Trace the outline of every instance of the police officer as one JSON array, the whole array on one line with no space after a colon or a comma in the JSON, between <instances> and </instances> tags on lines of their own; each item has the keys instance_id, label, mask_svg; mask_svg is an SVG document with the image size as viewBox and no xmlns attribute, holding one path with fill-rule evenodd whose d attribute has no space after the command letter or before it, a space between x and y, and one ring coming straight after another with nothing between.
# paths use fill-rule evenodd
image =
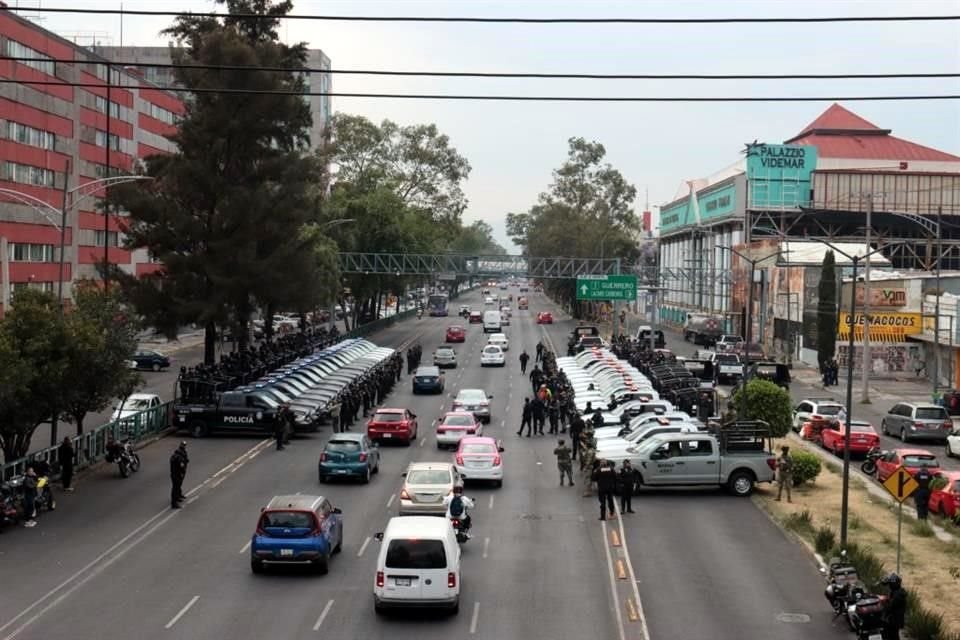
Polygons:
<instances>
[{"instance_id":1,"label":"police officer","mask_svg":"<svg viewBox=\"0 0 960 640\"><path fill-rule=\"evenodd\" d=\"M540 362L543 358L544 348L542 341L539 341L536 346L536 362Z\"/></svg>"},{"instance_id":2,"label":"police officer","mask_svg":"<svg viewBox=\"0 0 960 640\"><path fill-rule=\"evenodd\" d=\"M883 623L882 636L883 640L900 640L900 631L905 625L905 615L907 603L906 593L902 586L901 578L894 572L880 582L889 586L890 596L885 605L883 613Z\"/></svg>"},{"instance_id":3,"label":"police officer","mask_svg":"<svg viewBox=\"0 0 960 640\"><path fill-rule=\"evenodd\" d=\"M737 414L735 410L733 402L727 402L727 408L722 418L722 424L727 425L737 421Z\"/></svg>"},{"instance_id":4,"label":"police officer","mask_svg":"<svg viewBox=\"0 0 960 640\"><path fill-rule=\"evenodd\" d=\"M533 415L529 397L524 399L524 403L522 411L522 419L520 427L517 433L518 436L522 436L522 432L525 425L527 429L527 437L530 437L532 425L532 417Z\"/></svg>"},{"instance_id":5,"label":"police officer","mask_svg":"<svg viewBox=\"0 0 960 640\"><path fill-rule=\"evenodd\" d=\"M914 478L917 482L918 486L913 495L917 513L918 520L927 520L928 514L929 497L931 492L930 488L930 484L934 476L927 467L922 467L914 474Z\"/></svg>"},{"instance_id":6,"label":"police officer","mask_svg":"<svg viewBox=\"0 0 960 640\"><path fill-rule=\"evenodd\" d=\"M607 509L611 518L615 517L615 512L614 497L617 487L617 475L615 470L611 461L599 461L600 463L593 475L593 479L597 484L598 494L600 505L600 515L599 520L607 520Z\"/></svg>"},{"instance_id":7,"label":"police officer","mask_svg":"<svg viewBox=\"0 0 960 640\"><path fill-rule=\"evenodd\" d=\"M171 490L171 507L177 509L181 507L180 503L186 499L182 491L183 480L184 481L189 460L187 453L185 441L181 441L180 445L172 454L170 460Z\"/></svg>"},{"instance_id":8,"label":"police officer","mask_svg":"<svg viewBox=\"0 0 960 640\"><path fill-rule=\"evenodd\" d=\"M280 451L284 449L283 443L284 439L286 422L284 414L285 409L281 409L281 410L274 419L274 436L276 443L276 450Z\"/></svg>"},{"instance_id":9,"label":"police officer","mask_svg":"<svg viewBox=\"0 0 960 640\"><path fill-rule=\"evenodd\" d=\"M778 492L776 501L780 501L782 497L782 493L786 488L787 502L792 502L791 495L793 464L792 458L789 454L789 446L783 446L781 449L781 455L776 460L776 472L778 484Z\"/></svg>"},{"instance_id":10,"label":"police officer","mask_svg":"<svg viewBox=\"0 0 960 640\"><path fill-rule=\"evenodd\" d=\"M629 460L625 459L621 463L621 468L618 473L618 481L620 496L620 508L621 514L626 513L635 513L632 509L632 497L635 491L639 476L638 472L633 468Z\"/></svg>"},{"instance_id":11,"label":"police officer","mask_svg":"<svg viewBox=\"0 0 960 640\"><path fill-rule=\"evenodd\" d=\"M585 425L583 419L574 412L570 424L570 434L573 446L572 451L572 459L577 460L577 454L580 448L581 435L582 435Z\"/></svg>"},{"instance_id":12,"label":"police officer","mask_svg":"<svg viewBox=\"0 0 960 640\"><path fill-rule=\"evenodd\" d=\"M530 357L525 350L520 354L519 359L521 370L521 374L525 374L528 362Z\"/></svg>"},{"instance_id":13,"label":"police officer","mask_svg":"<svg viewBox=\"0 0 960 640\"><path fill-rule=\"evenodd\" d=\"M558 469L560 474L560 486L564 486L564 478L566 477L569 481L570 487L574 486L574 482L572 474L572 461L571 457L572 453L570 447L566 445L564 440L560 439L557 446L554 450L554 454L557 458Z\"/></svg>"}]
</instances>

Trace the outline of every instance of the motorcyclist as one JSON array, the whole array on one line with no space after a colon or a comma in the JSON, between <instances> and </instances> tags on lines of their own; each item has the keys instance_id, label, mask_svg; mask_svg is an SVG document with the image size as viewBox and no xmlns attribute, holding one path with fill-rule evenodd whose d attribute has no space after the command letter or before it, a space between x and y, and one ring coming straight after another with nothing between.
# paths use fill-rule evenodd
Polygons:
<instances>
[{"instance_id":1,"label":"motorcyclist","mask_svg":"<svg viewBox=\"0 0 960 640\"><path fill-rule=\"evenodd\" d=\"M453 488L453 495L446 497L444 501L447 508L446 514L447 520L460 519L463 532L469 537L472 537L469 532L472 523L472 519L467 510L474 508L475 504L473 500L463 494L463 487L458 485Z\"/></svg>"},{"instance_id":2,"label":"motorcyclist","mask_svg":"<svg viewBox=\"0 0 960 640\"><path fill-rule=\"evenodd\" d=\"M123 452L123 446L115 439L113 435L109 435L105 448L106 454L106 462L113 462L118 461Z\"/></svg>"},{"instance_id":3,"label":"motorcyclist","mask_svg":"<svg viewBox=\"0 0 960 640\"><path fill-rule=\"evenodd\" d=\"M423 314L423 308L422 306L418 306L417 311L417 318L420 319L422 318Z\"/></svg>"},{"instance_id":4,"label":"motorcyclist","mask_svg":"<svg viewBox=\"0 0 960 640\"><path fill-rule=\"evenodd\" d=\"M880 581L890 587L890 596L885 605L883 613L883 623L882 636L883 640L900 640L900 631L905 625L905 615L907 603L906 593L902 586L902 580L896 573L892 573Z\"/></svg>"}]
</instances>

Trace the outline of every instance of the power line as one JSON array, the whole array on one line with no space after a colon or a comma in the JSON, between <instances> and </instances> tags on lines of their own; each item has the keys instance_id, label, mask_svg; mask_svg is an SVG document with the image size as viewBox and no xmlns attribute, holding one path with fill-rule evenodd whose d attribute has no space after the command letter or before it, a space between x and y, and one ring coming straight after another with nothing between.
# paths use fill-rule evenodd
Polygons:
<instances>
[{"instance_id":1,"label":"power line","mask_svg":"<svg viewBox=\"0 0 960 640\"><path fill-rule=\"evenodd\" d=\"M638 80L776 80L921 79L955 78L960 77L960 72L881 73L821 74L627 74L571 73L493 72L422 71L353 69L327 69L311 67L289 67L234 65L216 65L192 63L164 63L129 61L81 61L65 58L0 56L0 60L11 60L19 62L53 62L63 64L75 64L82 63L120 67L238 71L257 71L291 73L325 73L347 75L487 78Z\"/></svg>"},{"instance_id":2,"label":"power line","mask_svg":"<svg viewBox=\"0 0 960 640\"><path fill-rule=\"evenodd\" d=\"M321 96L354 98L441 100L474 101L584 102L660 102L669 103L772 102L885 101L909 101L954 100L960 99L960 95L948 94L936 95L930 94L871 96L711 96L648 97L628 96L530 96L508 95L428 94L341 92L320 92L285 90L267 90L183 87L133 87L103 83L21 80L2 78L0 84L13 84L103 89L109 86L124 90L151 89L183 93L206 94Z\"/></svg>"},{"instance_id":3,"label":"power line","mask_svg":"<svg viewBox=\"0 0 960 640\"><path fill-rule=\"evenodd\" d=\"M170 16L174 17L219 18L262 20L274 20L279 19L354 22L405 22L428 23L535 24L759 24L782 23L843 23L866 22L928 22L960 20L960 16L950 15L851 16L813 17L734 17L712 18L578 18L574 17L558 18L482 17L321 15L293 14L279 16L254 13L183 12L152 10L67 8L63 7L7 7L7 11L26 11L46 13L61 13L99 15Z\"/></svg>"}]
</instances>

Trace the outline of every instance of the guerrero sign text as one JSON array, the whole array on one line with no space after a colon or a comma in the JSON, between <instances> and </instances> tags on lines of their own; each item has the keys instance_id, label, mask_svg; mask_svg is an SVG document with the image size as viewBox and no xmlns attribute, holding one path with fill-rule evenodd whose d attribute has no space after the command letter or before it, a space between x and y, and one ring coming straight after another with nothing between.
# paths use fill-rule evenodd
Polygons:
<instances>
[{"instance_id":1,"label":"guerrero sign text","mask_svg":"<svg viewBox=\"0 0 960 640\"><path fill-rule=\"evenodd\" d=\"M607 276L577 277L577 300L627 300L632 301L636 299L637 289L637 280L635 275L611 275Z\"/></svg>"}]
</instances>

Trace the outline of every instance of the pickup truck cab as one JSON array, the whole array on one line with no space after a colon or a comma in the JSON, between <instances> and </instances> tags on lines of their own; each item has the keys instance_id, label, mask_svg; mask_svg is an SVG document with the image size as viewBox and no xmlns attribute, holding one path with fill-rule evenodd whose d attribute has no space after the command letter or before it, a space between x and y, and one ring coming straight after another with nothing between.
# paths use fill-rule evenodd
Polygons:
<instances>
[{"instance_id":1,"label":"pickup truck cab","mask_svg":"<svg viewBox=\"0 0 960 640\"><path fill-rule=\"evenodd\" d=\"M279 404L256 391L247 392L231 391L220 394L215 403L205 404L177 404L174 408L174 426L182 430L188 430L193 437L203 437L217 432L232 431L263 433L273 433L274 422L279 411Z\"/></svg>"},{"instance_id":2,"label":"pickup truck cab","mask_svg":"<svg viewBox=\"0 0 960 640\"><path fill-rule=\"evenodd\" d=\"M716 485L726 487L733 495L744 497L751 495L756 482L773 482L776 460L773 453L767 451L766 442L768 431L733 428L730 432L717 435L706 433L677 433L661 434L643 442L629 459L639 473L641 484L652 487L671 486Z\"/></svg>"}]
</instances>

